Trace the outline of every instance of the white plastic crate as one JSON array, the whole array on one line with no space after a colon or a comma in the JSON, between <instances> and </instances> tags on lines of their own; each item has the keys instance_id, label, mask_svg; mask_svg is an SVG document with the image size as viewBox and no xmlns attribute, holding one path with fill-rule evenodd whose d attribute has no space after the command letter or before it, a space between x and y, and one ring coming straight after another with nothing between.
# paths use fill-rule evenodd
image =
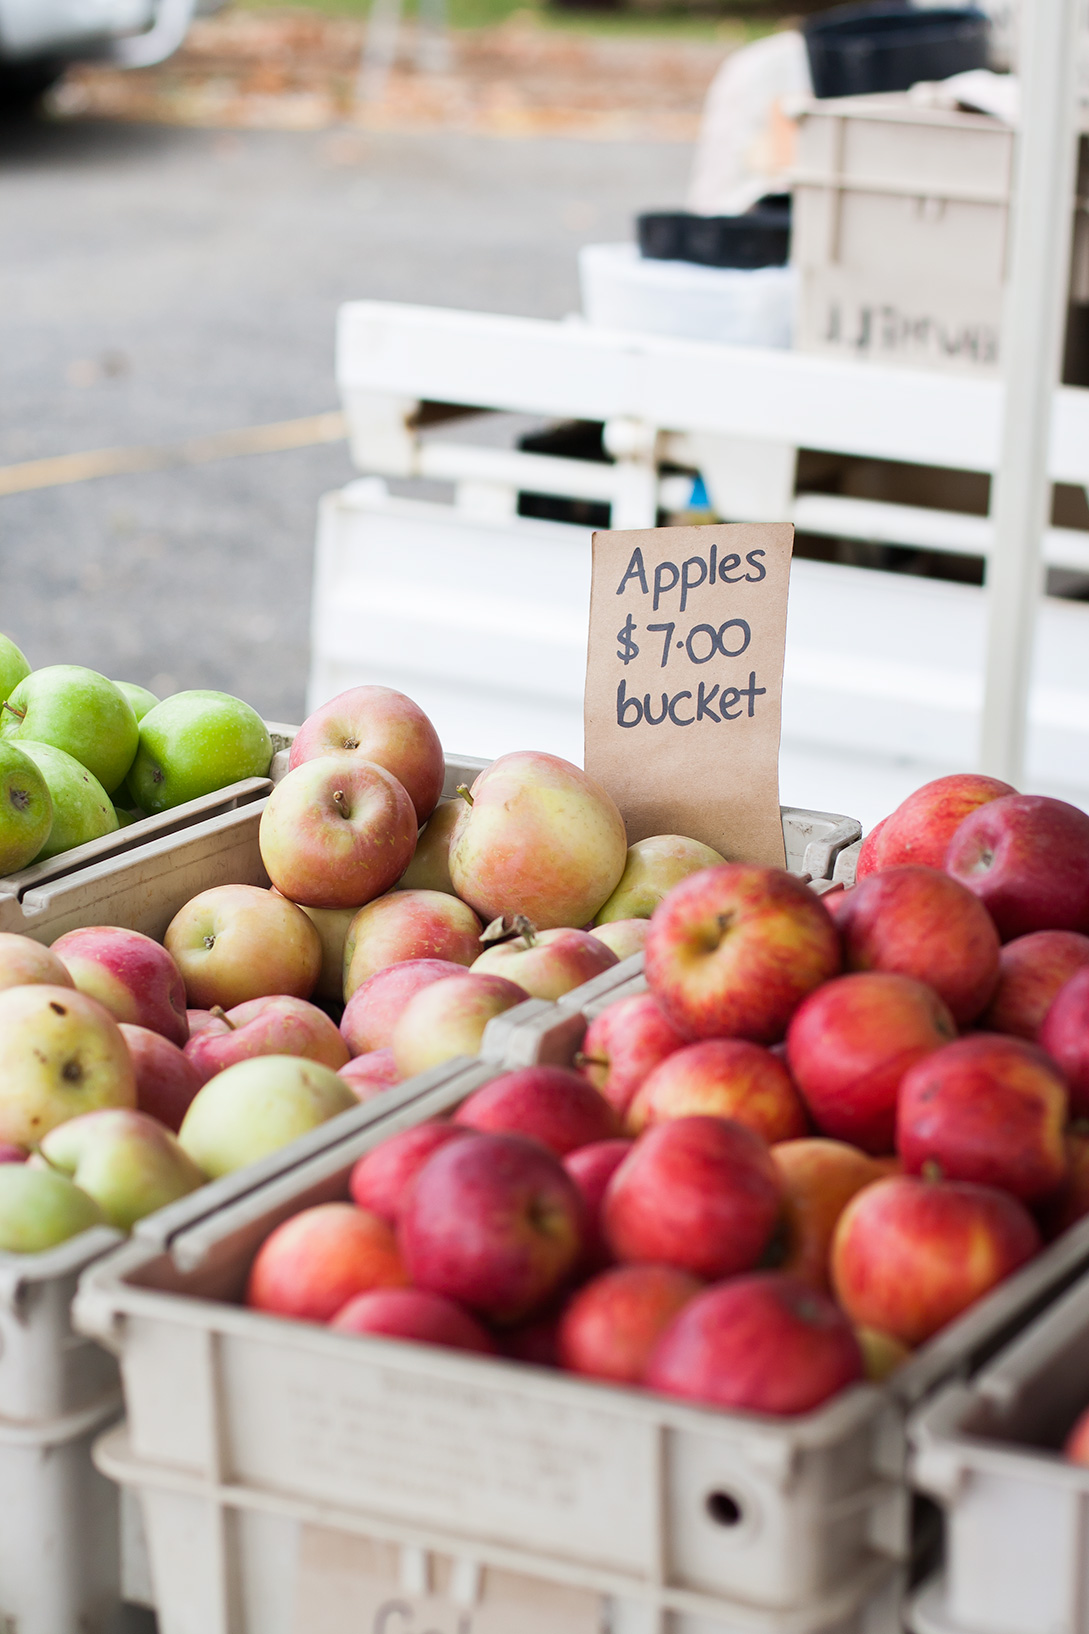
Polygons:
<instances>
[{"instance_id":1,"label":"white plastic crate","mask_svg":"<svg viewBox=\"0 0 1089 1634\"><path fill-rule=\"evenodd\" d=\"M750 270L704 266L688 262L644 258L632 242L586 245L579 252L578 264L583 314L589 323L605 328L669 335L724 344L788 348L792 341L796 275L792 267L769 267Z\"/></svg>"},{"instance_id":2,"label":"white plastic crate","mask_svg":"<svg viewBox=\"0 0 1089 1634\"><path fill-rule=\"evenodd\" d=\"M1085 1529L1089 1503L1089 1469L1067 1462L1059 1449L1078 1416L1089 1404L1089 1281L1082 1280L970 1383L956 1386L938 1396L913 1427L913 1467L918 1485L941 1503L945 1524L944 1569L922 1589L911 1607L910 1626L919 1634L1078 1634L1089 1625L1089 1575L1086 1570Z\"/></svg>"}]
</instances>

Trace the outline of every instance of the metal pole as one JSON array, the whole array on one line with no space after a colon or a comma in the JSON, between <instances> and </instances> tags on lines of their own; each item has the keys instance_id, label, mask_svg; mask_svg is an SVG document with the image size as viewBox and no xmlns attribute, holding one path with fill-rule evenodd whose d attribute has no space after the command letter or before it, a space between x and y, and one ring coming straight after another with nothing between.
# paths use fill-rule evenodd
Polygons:
<instances>
[{"instance_id":1,"label":"metal pole","mask_svg":"<svg viewBox=\"0 0 1089 1634\"><path fill-rule=\"evenodd\" d=\"M1036 620L1043 579L1041 544L1050 509L1048 460L1054 392L1057 384L1067 307L1075 175L1075 69L1080 0L1022 0L1020 25L1022 105L1013 206L1010 276L1003 316L1004 416L1000 463L995 479L992 512L995 524L994 548L987 569L988 631L980 761L983 770L1019 786L1024 772L1029 687Z\"/></svg>"}]
</instances>

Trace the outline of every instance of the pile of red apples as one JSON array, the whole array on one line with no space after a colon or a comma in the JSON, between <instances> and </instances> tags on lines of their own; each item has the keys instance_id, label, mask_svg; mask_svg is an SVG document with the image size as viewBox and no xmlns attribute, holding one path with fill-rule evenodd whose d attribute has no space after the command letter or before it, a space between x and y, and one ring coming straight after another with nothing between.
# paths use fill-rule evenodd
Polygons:
<instances>
[{"instance_id":1,"label":"pile of red apples","mask_svg":"<svg viewBox=\"0 0 1089 1634\"><path fill-rule=\"evenodd\" d=\"M308 1208L276 1228L255 1255L246 1300L260 1311L364 1333L519 1359L721 1407L783 1416L807 1412L858 1380L880 1380L1089 1210L1089 1014L1089 816L1057 799L1020 795L996 779L960 774L920 788L865 840L854 887L817 894L785 871L729 862L691 872L654 907L645 936L646 992L614 1001L593 1017L572 1067L543 1065L498 1075L443 1118L389 1136L356 1163L347 1200Z\"/></svg>"}]
</instances>

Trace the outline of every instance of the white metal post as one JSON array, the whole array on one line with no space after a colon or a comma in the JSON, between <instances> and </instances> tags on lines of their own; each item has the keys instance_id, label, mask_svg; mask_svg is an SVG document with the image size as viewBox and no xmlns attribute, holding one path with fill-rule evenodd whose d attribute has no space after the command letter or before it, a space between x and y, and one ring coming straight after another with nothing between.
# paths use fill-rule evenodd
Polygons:
<instances>
[{"instance_id":1,"label":"white metal post","mask_svg":"<svg viewBox=\"0 0 1089 1634\"><path fill-rule=\"evenodd\" d=\"M988 632L980 762L984 770L1019 786L1023 776L1033 639L1043 579L1041 545L1050 506L1048 456L1067 302L1075 169L1075 71L1079 0L1033 0L1021 8L1022 115L1013 206L1012 251L1002 334L1005 391L1003 433L993 501L994 547L987 571Z\"/></svg>"}]
</instances>

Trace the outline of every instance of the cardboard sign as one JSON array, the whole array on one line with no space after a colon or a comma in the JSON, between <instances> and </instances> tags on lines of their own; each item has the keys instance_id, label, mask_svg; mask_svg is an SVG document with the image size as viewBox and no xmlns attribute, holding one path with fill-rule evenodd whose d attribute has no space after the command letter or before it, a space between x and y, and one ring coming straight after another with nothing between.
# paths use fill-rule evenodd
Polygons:
<instances>
[{"instance_id":1,"label":"cardboard sign","mask_svg":"<svg viewBox=\"0 0 1089 1634\"><path fill-rule=\"evenodd\" d=\"M703 841L730 859L785 865L778 787L778 762L788 583L794 529L791 525L730 524L595 534L585 712L585 767L616 799L632 841L658 834L678 834Z\"/></svg>"},{"instance_id":2,"label":"cardboard sign","mask_svg":"<svg viewBox=\"0 0 1089 1634\"><path fill-rule=\"evenodd\" d=\"M602 1634L606 1611L601 1597L590 1592L489 1568L481 1569L416 1550L404 1551L394 1545L323 1527L302 1526L294 1624L296 1634Z\"/></svg>"}]
</instances>

